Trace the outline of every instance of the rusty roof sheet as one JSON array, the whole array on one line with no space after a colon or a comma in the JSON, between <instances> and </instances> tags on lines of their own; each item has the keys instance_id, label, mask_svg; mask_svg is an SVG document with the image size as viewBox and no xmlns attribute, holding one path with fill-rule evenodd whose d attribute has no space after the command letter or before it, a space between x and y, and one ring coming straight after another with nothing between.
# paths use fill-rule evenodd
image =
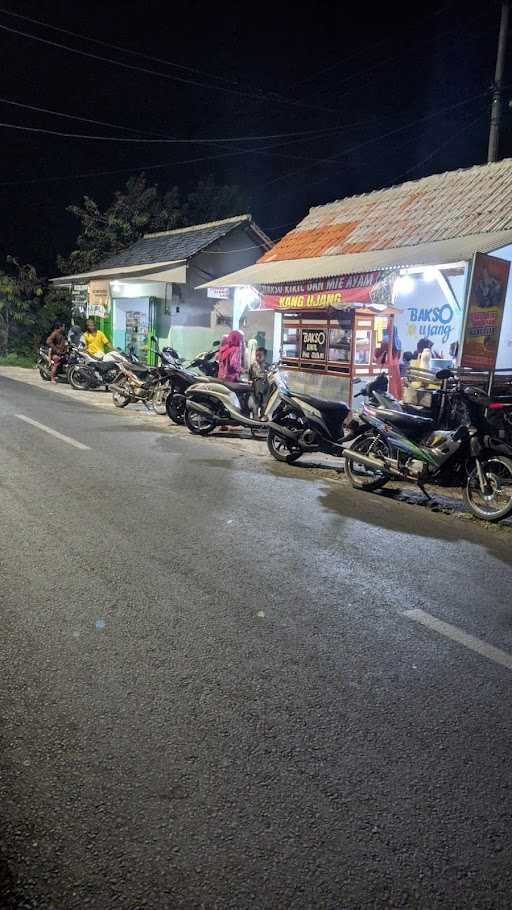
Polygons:
<instances>
[{"instance_id":1,"label":"rusty roof sheet","mask_svg":"<svg viewBox=\"0 0 512 910\"><path fill-rule=\"evenodd\" d=\"M465 263L470 260L475 252L492 252L499 256L500 250L512 243L512 229L503 231L473 235L462 238L453 238L411 246L326 256L306 257L259 262L251 266L201 285L201 287L230 286L253 286L294 282L318 278L402 268Z\"/></svg>"},{"instance_id":2,"label":"rusty roof sheet","mask_svg":"<svg viewBox=\"0 0 512 910\"><path fill-rule=\"evenodd\" d=\"M362 195L350 197L312 208L306 217L261 258L261 262L352 254L411 246L459 237L504 231L512 228L512 158L500 162L447 172Z\"/></svg>"}]
</instances>

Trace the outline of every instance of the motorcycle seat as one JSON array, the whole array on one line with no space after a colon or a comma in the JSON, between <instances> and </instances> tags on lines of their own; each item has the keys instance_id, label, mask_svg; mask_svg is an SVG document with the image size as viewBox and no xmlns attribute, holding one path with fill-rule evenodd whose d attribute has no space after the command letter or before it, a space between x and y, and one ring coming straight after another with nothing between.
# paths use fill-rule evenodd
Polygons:
<instances>
[{"instance_id":1,"label":"motorcycle seat","mask_svg":"<svg viewBox=\"0 0 512 910\"><path fill-rule=\"evenodd\" d=\"M403 405L403 411L408 414L415 416L426 418L428 419L430 415L430 409L422 406L407 403Z\"/></svg>"},{"instance_id":2,"label":"motorcycle seat","mask_svg":"<svg viewBox=\"0 0 512 910\"><path fill-rule=\"evenodd\" d=\"M247 382L233 382L225 380L220 380L210 379L210 381L217 381L231 390L235 392L239 392L243 393L252 391L252 384Z\"/></svg>"},{"instance_id":3,"label":"motorcycle seat","mask_svg":"<svg viewBox=\"0 0 512 910\"><path fill-rule=\"evenodd\" d=\"M95 360L94 364L94 368L101 372L107 372L117 367L117 363L114 361Z\"/></svg>"},{"instance_id":4,"label":"motorcycle seat","mask_svg":"<svg viewBox=\"0 0 512 910\"><path fill-rule=\"evenodd\" d=\"M433 419L420 415L392 409L378 408L375 413L380 419L393 426L399 430L425 433L434 428L435 422Z\"/></svg>"},{"instance_id":5,"label":"motorcycle seat","mask_svg":"<svg viewBox=\"0 0 512 910\"><path fill-rule=\"evenodd\" d=\"M136 373L145 374L149 372L151 368L144 364L130 363L126 365L129 370Z\"/></svg>"},{"instance_id":6,"label":"motorcycle seat","mask_svg":"<svg viewBox=\"0 0 512 910\"><path fill-rule=\"evenodd\" d=\"M348 413L349 409L347 405L343 402L315 397L307 394L291 391L290 395L304 402L321 411L338 411Z\"/></svg>"}]
</instances>

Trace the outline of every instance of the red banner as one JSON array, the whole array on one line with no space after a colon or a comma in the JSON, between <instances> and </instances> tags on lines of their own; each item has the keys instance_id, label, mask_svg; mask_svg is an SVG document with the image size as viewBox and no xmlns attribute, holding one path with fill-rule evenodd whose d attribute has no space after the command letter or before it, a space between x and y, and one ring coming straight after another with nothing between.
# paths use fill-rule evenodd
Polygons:
<instances>
[{"instance_id":1,"label":"red banner","mask_svg":"<svg viewBox=\"0 0 512 910\"><path fill-rule=\"evenodd\" d=\"M380 271L358 274L346 275L273 285L261 285L259 289L261 309L287 310L298 310L340 308L354 304L368 305L378 294L378 286L382 284L383 275Z\"/></svg>"},{"instance_id":2,"label":"red banner","mask_svg":"<svg viewBox=\"0 0 512 910\"><path fill-rule=\"evenodd\" d=\"M271 295L265 294L260 295L261 309L273 309L277 310L290 309L323 309L349 306L353 303L359 303L366 304L370 302L370 288L350 289L342 291L325 291L312 293Z\"/></svg>"}]
</instances>

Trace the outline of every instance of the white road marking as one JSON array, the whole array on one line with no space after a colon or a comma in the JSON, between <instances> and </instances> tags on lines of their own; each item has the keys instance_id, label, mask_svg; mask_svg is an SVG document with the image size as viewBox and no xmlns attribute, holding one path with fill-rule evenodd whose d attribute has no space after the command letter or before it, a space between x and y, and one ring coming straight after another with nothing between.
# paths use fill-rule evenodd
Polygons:
<instances>
[{"instance_id":1,"label":"white road marking","mask_svg":"<svg viewBox=\"0 0 512 910\"><path fill-rule=\"evenodd\" d=\"M445 622L420 609L404 611L404 615L458 643L500 665L512 670L512 655L500 649L493 646L478 638L468 634L456 626Z\"/></svg>"},{"instance_id":2,"label":"white road marking","mask_svg":"<svg viewBox=\"0 0 512 910\"><path fill-rule=\"evenodd\" d=\"M90 447L59 432L31 418L21 414L14 415L19 419L43 431L80 450L90 450Z\"/></svg>"}]
</instances>

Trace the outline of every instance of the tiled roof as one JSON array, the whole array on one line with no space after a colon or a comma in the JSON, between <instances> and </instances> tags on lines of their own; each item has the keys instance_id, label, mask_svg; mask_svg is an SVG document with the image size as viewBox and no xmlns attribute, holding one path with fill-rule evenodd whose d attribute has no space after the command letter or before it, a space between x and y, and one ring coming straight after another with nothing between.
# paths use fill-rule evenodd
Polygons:
<instances>
[{"instance_id":1,"label":"tiled roof","mask_svg":"<svg viewBox=\"0 0 512 910\"><path fill-rule=\"evenodd\" d=\"M242 215L237 217L195 226L158 233L145 235L125 250L105 260L98 265L98 269L125 267L146 264L170 262L187 260L216 241L225 236L239 226L244 225L256 232L261 239L268 240L267 247L271 243L252 221L250 215Z\"/></svg>"},{"instance_id":2,"label":"tiled roof","mask_svg":"<svg viewBox=\"0 0 512 910\"><path fill-rule=\"evenodd\" d=\"M261 258L262 262L354 253L395 248L466 236L506 230L512 228L512 158L499 162L435 175L370 193L338 200L329 204L312 208L306 218Z\"/></svg>"}]
</instances>

